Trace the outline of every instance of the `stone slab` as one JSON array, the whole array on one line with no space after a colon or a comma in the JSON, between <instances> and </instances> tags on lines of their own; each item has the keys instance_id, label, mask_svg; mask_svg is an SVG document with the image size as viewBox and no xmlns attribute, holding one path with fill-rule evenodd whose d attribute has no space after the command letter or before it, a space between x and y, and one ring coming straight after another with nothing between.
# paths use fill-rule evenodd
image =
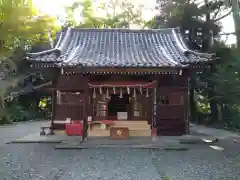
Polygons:
<instances>
[{"instance_id":1,"label":"stone slab","mask_svg":"<svg viewBox=\"0 0 240 180\"><path fill-rule=\"evenodd\" d=\"M126 140L113 140L109 138L90 138L84 142L80 142L66 141L63 143L56 145L55 149L86 149L107 148L120 148L141 149L148 149L167 150L186 150L188 149L187 145L180 144L177 140L175 140L163 139L162 137L160 142L159 139L153 141L151 137L139 137L133 138Z\"/></svg>"},{"instance_id":2,"label":"stone slab","mask_svg":"<svg viewBox=\"0 0 240 180\"><path fill-rule=\"evenodd\" d=\"M79 141L79 142L81 141L81 137L77 136L73 136L59 135L48 135L40 136L39 132L34 134L31 134L15 140L7 142L4 144L23 143L61 143L67 141L72 141L74 142Z\"/></svg>"},{"instance_id":3,"label":"stone slab","mask_svg":"<svg viewBox=\"0 0 240 180\"><path fill-rule=\"evenodd\" d=\"M167 145L163 146L155 145L116 145L118 144L114 145L87 145L81 144L77 145L67 144L58 144L60 145L56 145L55 149L60 149L64 150L71 149L90 149L107 148L115 148L120 149L118 148L139 149L151 149L171 151L171 150L174 151L174 150L179 151L184 151L189 149L189 147L180 145Z\"/></svg>"}]
</instances>

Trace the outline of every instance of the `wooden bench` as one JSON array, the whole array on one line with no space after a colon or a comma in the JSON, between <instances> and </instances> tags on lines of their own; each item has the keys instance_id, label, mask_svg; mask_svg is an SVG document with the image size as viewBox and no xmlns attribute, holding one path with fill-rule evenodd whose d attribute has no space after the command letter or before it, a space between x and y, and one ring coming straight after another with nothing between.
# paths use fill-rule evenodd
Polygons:
<instances>
[{"instance_id":1,"label":"wooden bench","mask_svg":"<svg viewBox=\"0 0 240 180\"><path fill-rule=\"evenodd\" d=\"M46 135L45 129L48 129L49 131L48 135L53 135L53 132L51 127L49 126L44 126L40 127L41 131L40 130L40 135Z\"/></svg>"}]
</instances>

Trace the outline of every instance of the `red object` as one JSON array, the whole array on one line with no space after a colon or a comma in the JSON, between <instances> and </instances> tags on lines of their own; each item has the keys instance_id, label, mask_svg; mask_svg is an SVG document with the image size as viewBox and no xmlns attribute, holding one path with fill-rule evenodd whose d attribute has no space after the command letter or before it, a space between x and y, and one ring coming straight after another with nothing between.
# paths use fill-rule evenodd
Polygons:
<instances>
[{"instance_id":1,"label":"red object","mask_svg":"<svg viewBox=\"0 0 240 180\"><path fill-rule=\"evenodd\" d=\"M142 86L140 87L147 88L154 88L156 83L156 81L149 82L147 81L124 81L120 82L110 81L93 81L89 83L90 88L99 87L109 86L109 85L117 87L125 87L129 85L130 86L132 87L130 88L136 87L134 88L139 88L140 84Z\"/></svg>"},{"instance_id":2,"label":"red object","mask_svg":"<svg viewBox=\"0 0 240 180\"><path fill-rule=\"evenodd\" d=\"M157 136L157 128L152 127L152 132L151 133L153 137Z\"/></svg>"},{"instance_id":3,"label":"red object","mask_svg":"<svg viewBox=\"0 0 240 180\"><path fill-rule=\"evenodd\" d=\"M84 131L83 124L80 122L75 123L65 124L65 131L68 136L82 136L83 134L83 129Z\"/></svg>"}]
</instances>

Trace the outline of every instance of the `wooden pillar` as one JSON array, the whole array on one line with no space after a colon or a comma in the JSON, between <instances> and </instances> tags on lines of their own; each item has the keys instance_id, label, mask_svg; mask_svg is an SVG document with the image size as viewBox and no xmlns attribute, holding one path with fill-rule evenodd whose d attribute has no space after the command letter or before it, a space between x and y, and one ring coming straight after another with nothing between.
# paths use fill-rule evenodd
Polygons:
<instances>
[{"instance_id":1,"label":"wooden pillar","mask_svg":"<svg viewBox=\"0 0 240 180\"><path fill-rule=\"evenodd\" d=\"M57 95L57 83L60 73L61 72L57 72L57 73L56 77L55 75L52 81L53 90L52 93L52 104L51 111L52 109L51 118L51 126L50 130L49 135L54 135L54 130L53 125L54 127L54 120L56 115L56 111Z\"/></svg>"},{"instance_id":2,"label":"wooden pillar","mask_svg":"<svg viewBox=\"0 0 240 180\"><path fill-rule=\"evenodd\" d=\"M157 79L155 86L153 90L153 106L152 121L152 137L156 137L157 135L157 129L158 113L158 105L157 107L158 101L158 89L159 83L158 85L158 81Z\"/></svg>"},{"instance_id":3,"label":"wooden pillar","mask_svg":"<svg viewBox=\"0 0 240 180\"><path fill-rule=\"evenodd\" d=\"M87 139L88 123L88 117L90 114L90 109L89 94L88 78L88 76L81 76L82 81L84 88L84 101L83 118L83 122L84 132L82 138L83 142L84 141L86 137Z\"/></svg>"},{"instance_id":4,"label":"wooden pillar","mask_svg":"<svg viewBox=\"0 0 240 180\"><path fill-rule=\"evenodd\" d=\"M51 126L50 130L49 135L54 135L53 126L55 116L56 112L56 91L55 86L52 93L52 105L51 110L52 108L51 119Z\"/></svg>"}]
</instances>

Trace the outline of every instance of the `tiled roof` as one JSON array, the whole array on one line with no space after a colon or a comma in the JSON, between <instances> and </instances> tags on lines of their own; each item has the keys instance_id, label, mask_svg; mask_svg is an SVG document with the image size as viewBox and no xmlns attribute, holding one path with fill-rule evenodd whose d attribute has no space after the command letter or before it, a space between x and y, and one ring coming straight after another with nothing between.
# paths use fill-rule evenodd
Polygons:
<instances>
[{"instance_id":1,"label":"tiled roof","mask_svg":"<svg viewBox=\"0 0 240 180\"><path fill-rule=\"evenodd\" d=\"M83 66L92 67L181 67L191 63L203 61L208 61L211 55L207 54L197 53L188 49L178 29L137 30L125 29L84 29L68 28L63 30L55 43L55 47L49 50L36 53L29 53L30 59L43 62L52 62L62 66L74 66L80 64Z\"/></svg>"}]
</instances>

